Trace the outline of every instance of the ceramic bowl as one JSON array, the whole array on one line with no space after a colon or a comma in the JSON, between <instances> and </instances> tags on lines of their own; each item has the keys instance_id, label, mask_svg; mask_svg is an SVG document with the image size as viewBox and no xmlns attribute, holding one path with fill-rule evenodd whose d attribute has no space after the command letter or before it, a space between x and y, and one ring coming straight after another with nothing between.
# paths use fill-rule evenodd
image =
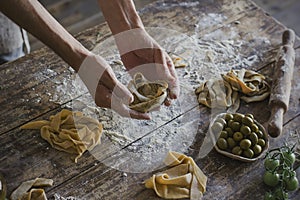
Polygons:
<instances>
[{"instance_id":1,"label":"ceramic bowl","mask_svg":"<svg viewBox=\"0 0 300 200\"><path fill-rule=\"evenodd\" d=\"M265 154L269 147L269 137L264 127L258 122L254 119L254 122L263 133L265 141L265 145L262 149L262 151L259 155L252 158L247 158L242 156L236 155L228 151L227 151L220 149L216 143L217 139L211 128L214 123L218 118L223 117L228 113L222 113L220 114L219 114L215 117L214 117L209 126L209 133L211 136L213 144L215 144L214 147L218 153L219 153L225 156L238 160L245 162L252 162L257 160L263 156Z\"/></svg>"}]
</instances>

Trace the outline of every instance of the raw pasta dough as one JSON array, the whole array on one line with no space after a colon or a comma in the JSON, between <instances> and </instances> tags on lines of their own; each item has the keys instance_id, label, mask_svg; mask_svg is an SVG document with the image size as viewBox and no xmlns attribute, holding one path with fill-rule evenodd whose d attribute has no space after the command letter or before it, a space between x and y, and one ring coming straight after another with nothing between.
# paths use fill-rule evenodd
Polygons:
<instances>
[{"instance_id":1,"label":"raw pasta dough","mask_svg":"<svg viewBox=\"0 0 300 200\"><path fill-rule=\"evenodd\" d=\"M102 134L102 124L96 120L92 118L85 116L80 112L74 112L64 109L62 111L53 116L51 116L49 121L44 120L32 122L30 122L22 126L21 129L40 129L42 138L46 140L56 149L67 152L73 154L77 154L75 160L76 164L78 159L86 150L92 150L96 145L100 143L100 139Z\"/></svg>"},{"instance_id":2,"label":"raw pasta dough","mask_svg":"<svg viewBox=\"0 0 300 200\"><path fill-rule=\"evenodd\" d=\"M264 76L256 72L249 70L242 69L240 70L233 70L224 75L222 75L222 79L209 80L204 83L197 88L195 92L198 97L198 102L210 108L215 108L222 107L229 108L229 111L234 112L238 110L241 99L248 103L250 102L261 101L267 98L270 94L270 86L266 81Z\"/></svg>"},{"instance_id":3,"label":"raw pasta dough","mask_svg":"<svg viewBox=\"0 0 300 200\"><path fill-rule=\"evenodd\" d=\"M15 190L13 192L11 195L11 200L47 200L47 198L44 189L42 189L42 187L51 186L53 185L53 179L37 178L36 179L24 182Z\"/></svg>"},{"instance_id":4,"label":"raw pasta dough","mask_svg":"<svg viewBox=\"0 0 300 200\"><path fill-rule=\"evenodd\" d=\"M147 188L153 189L159 197L167 199L176 199L189 198L193 200L198 200L202 198L203 194L206 190L206 186L207 178L191 157L175 152L169 152L165 160L165 162L170 168L167 170L153 176L144 182Z\"/></svg>"},{"instance_id":5,"label":"raw pasta dough","mask_svg":"<svg viewBox=\"0 0 300 200\"><path fill-rule=\"evenodd\" d=\"M168 84L164 81L155 81L151 82L146 79L143 75L142 73L136 73L134 76L133 80L129 81L128 88L134 96L134 100L129 106L131 109L144 113L152 110L160 106L165 100L167 96L167 92Z\"/></svg>"},{"instance_id":6,"label":"raw pasta dough","mask_svg":"<svg viewBox=\"0 0 300 200\"><path fill-rule=\"evenodd\" d=\"M163 103L167 96L168 83L162 80L153 81L149 81L144 77L142 73L136 73L134 76L133 80L129 82L128 87L129 91L130 90L134 97L134 102L132 102L129 106L130 108L139 112L145 113L150 111L158 107ZM173 63L175 68L183 68L187 66L188 66L188 62L182 58L171 53L169 53L171 59Z\"/></svg>"}]
</instances>

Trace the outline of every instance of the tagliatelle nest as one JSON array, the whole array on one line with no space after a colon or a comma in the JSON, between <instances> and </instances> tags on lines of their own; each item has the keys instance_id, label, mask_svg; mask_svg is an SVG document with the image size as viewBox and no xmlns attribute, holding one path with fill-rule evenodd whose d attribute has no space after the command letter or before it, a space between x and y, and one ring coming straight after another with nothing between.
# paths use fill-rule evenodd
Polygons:
<instances>
[{"instance_id":1,"label":"tagliatelle nest","mask_svg":"<svg viewBox=\"0 0 300 200\"><path fill-rule=\"evenodd\" d=\"M47 186L52 186L53 184L53 180L51 179L41 178L37 178L35 179L23 182L17 189L15 189L11 195L10 199L13 200L47 200L47 198L45 192L43 188Z\"/></svg>"},{"instance_id":2,"label":"tagliatelle nest","mask_svg":"<svg viewBox=\"0 0 300 200\"><path fill-rule=\"evenodd\" d=\"M180 153L176 152L170 151L165 159L165 163L168 167L168 169L162 172L155 174L150 178L145 181L145 188L153 189L158 196L165 199L181 199L185 198L194 199L200 200L205 192L206 190L207 176L203 172L198 166L192 158Z\"/></svg>"},{"instance_id":3,"label":"tagliatelle nest","mask_svg":"<svg viewBox=\"0 0 300 200\"><path fill-rule=\"evenodd\" d=\"M85 116L80 112L74 112L64 109L62 111L50 117L49 121L45 120L30 122L22 126L21 129L40 129L41 137L47 141L54 148L58 150L67 152L72 154L76 154L75 162L77 163L77 159L87 150L92 150L96 145L100 144L100 140L102 133L102 124L96 120L90 117Z\"/></svg>"},{"instance_id":4,"label":"tagliatelle nest","mask_svg":"<svg viewBox=\"0 0 300 200\"><path fill-rule=\"evenodd\" d=\"M142 73L137 73L136 75L135 73L133 80L130 81L128 85L128 89L130 90L134 97L134 101L129 105L130 108L139 112L145 113L150 111L156 108L160 107L167 97L167 93L168 83L164 81L156 80L158 81L149 81L144 77Z\"/></svg>"},{"instance_id":5,"label":"tagliatelle nest","mask_svg":"<svg viewBox=\"0 0 300 200\"><path fill-rule=\"evenodd\" d=\"M233 70L227 73L222 75L222 79L212 79L207 81L199 86L195 91L199 103L204 105L210 108L216 108L220 107L227 108L232 112L236 112L238 110L240 103L240 99L248 103L252 102L261 101L267 98L270 94L270 86L266 81L264 76L256 72L249 70L242 69L240 70Z\"/></svg>"}]
</instances>

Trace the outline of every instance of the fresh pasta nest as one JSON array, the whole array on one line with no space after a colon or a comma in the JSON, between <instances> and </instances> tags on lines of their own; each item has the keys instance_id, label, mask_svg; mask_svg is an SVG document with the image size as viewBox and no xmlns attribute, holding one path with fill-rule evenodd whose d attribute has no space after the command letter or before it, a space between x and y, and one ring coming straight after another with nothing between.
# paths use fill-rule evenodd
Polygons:
<instances>
[{"instance_id":1,"label":"fresh pasta nest","mask_svg":"<svg viewBox=\"0 0 300 200\"><path fill-rule=\"evenodd\" d=\"M49 121L45 120L30 122L22 126L21 129L40 129L42 138L46 140L52 147L58 150L67 152L73 154L77 154L75 160L76 164L78 159L86 150L92 150L96 145L100 143L100 139L102 134L102 124L96 120L92 118L85 116L80 112L74 112L64 109L62 111L50 117Z\"/></svg>"},{"instance_id":2,"label":"fresh pasta nest","mask_svg":"<svg viewBox=\"0 0 300 200\"><path fill-rule=\"evenodd\" d=\"M229 112L236 112L239 108L241 99L247 103L259 101L262 101L267 98L270 94L270 87L266 80L265 76L251 70L240 69L242 70L233 70L227 73L222 75L222 79L212 79L207 81L199 86L195 91L199 103L204 105L210 108L227 108Z\"/></svg>"},{"instance_id":3,"label":"fresh pasta nest","mask_svg":"<svg viewBox=\"0 0 300 200\"><path fill-rule=\"evenodd\" d=\"M129 82L128 87L128 88L133 95L134 96L134 100L129 106L130 108L139 112L145 113L150 111L160 106L165 100L167 96L167 90L168 86L167 82L158 80L156 81L149 81L144 77L142 73L138 73L134 75L134 79Z\"/></svg>"}]
</instances>

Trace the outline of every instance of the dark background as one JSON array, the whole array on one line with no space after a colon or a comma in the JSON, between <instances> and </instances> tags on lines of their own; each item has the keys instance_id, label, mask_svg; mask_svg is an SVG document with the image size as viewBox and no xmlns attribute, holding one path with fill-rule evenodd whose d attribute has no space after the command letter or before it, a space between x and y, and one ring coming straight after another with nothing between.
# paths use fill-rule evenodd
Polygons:
<instances>
[{"instance_id":1,"label":"dark background","mask_svg":"<svg viewBox=\"0 0 300 200\"><path fill-rule=\"evenodd\" d=\"M98 5L97 0L39 0L55 18L73 35L82 31L88 28L98 24L104 22L104 19ZM300 35L300 25L299 21L300 17L300 0L253 0L255 3L276 19L289 28L293 28L297 35ZM44 45L34 38L35 37L30 36L30 40L31 46L32 51L38 49ZM137 9L139 9L150 3L156 0L134 0L136 5ZM178 0L183 1L185 0Z\"/></svg>"}]
</instances>

